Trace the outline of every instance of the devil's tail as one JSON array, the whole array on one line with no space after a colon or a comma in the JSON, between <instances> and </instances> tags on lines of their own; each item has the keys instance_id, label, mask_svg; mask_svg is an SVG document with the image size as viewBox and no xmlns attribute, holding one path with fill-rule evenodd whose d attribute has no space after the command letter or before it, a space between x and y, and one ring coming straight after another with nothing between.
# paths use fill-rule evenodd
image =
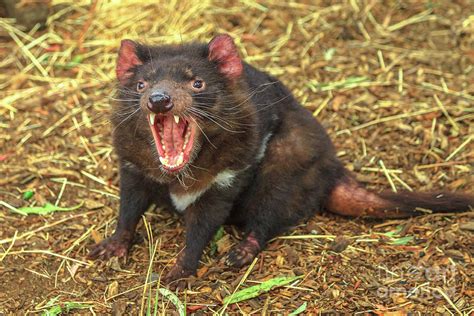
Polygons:
<instances>
[{"instance_id":1,"label":"devil's tail","mask_svg":"<svg viewBox=\"0 0 474 316\"><path fill-rule=\"evenodd\" d=\"M369 191L351 177L347 175L340 179L330 194L326 206L327 210L336 214L355 217L364 216L374 218L403 218L420 215L432 212L461 212L474 210L474 195L442 192L436 193L417 193L413 192L393 193L382 193L378 194Z\"/></svg>"}]
</instances>

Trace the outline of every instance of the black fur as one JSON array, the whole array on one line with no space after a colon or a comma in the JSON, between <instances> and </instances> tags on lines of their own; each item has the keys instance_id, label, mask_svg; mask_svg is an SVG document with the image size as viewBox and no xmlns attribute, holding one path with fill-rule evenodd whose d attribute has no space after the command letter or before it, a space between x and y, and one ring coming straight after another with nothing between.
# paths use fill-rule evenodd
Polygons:
<instances>
[{"instance_id":1,"label":"black fur","mask_svg":"<svg viewBox=\"0 0 474 316\"><path fill-rule=\"evenodd\" d=\"M136 224L153 199L159 204L173 208L169 195L179 196L202 191L202 195L184 211L186 230L186 247L165 280L170 281L195 273L203 249L222 224L237 224L244 230L246 238L229 253L228 264L241 266L251 261L269 239L283 232L325 208L341 214L359 216L372 207L369 196L386 209L396 207L397 203L412 210L416 207L428 206L442 212L450 202L460 210L467 210L472 198L449 195L439 208L423 195L406 194L377 196L358 187L357 192L361 204L350 207L351 181L342 165L336 157L334 148L326 132L309 111L302 107L282 83L275 78L243 62L243 73L236 79L230 79L221 73L222 61L210 60L209 46L205 44L187 44L175 46L153 46L137 45L136 54L142 63L131 68L133 75L119 89L119 101L112 114L114 127L114 143L121 165L121 200L119 220L116 232L93 251L91 257L107 258L113 255L125 255L131 244ZM134 92L137 80L142 79L155 86L164 80L170 80L183 88L191 78L190 72L206 81L207 89L202 93L189 93L191 103L184 106L181 114L193 116L201 127L196 139L192 161L180 174L171 174L160 167L150 130L146 123L146 112L140 106L142 96ZM230 171L236 175L226 183L215 183L216 176ZM200 117L191 111L193 107L199 107L207 112L209 117ZM125 119L123 113L138 112ZM366 197L367 205L362 206Z\"/></svg>"}]
</instances>

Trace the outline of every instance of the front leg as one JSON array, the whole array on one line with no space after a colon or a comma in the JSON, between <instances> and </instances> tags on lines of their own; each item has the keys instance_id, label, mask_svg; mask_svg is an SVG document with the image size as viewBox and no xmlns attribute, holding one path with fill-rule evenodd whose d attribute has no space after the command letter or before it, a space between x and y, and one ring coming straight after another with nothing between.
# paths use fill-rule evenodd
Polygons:
<instances>
[{"instance_id":1,"label":"front leg","mask_svg":"<svg viewBox=\"0 0 474 316\"><path fill-rule=\"evenodd\" d=\"M158 185L146 178L137 170L127 166L121 166L120 171L120 207L118 223L114 233L111 236L95 246L88 256L91 259L108 259L113 256L122 257L127 255L134 239L136 227L144 213L150 205L152 201L152 197L156 197L158 189Z\"/></svg>"},{"instance_id":2,"label":"front leg","mask_svg":"<svg viewBox=\"0 0 474 316\"><path fill-rule=\"evenodd\" d=\"M205 248L217 231L220 226L224 224L229 215L232 204L232 198L228 196L226 200L225 194L216 191L211 193L207 193L197 202L185 210L186 245L178 257L175 264L165 277L163 281L167 283L193 275L196 273L199 261Z\"/></svg>"}]
</instances>

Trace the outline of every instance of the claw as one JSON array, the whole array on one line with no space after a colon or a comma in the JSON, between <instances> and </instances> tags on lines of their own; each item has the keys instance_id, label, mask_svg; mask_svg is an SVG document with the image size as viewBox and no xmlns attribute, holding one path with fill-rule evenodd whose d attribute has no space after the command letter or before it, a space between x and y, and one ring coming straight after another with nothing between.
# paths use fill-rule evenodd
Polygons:
<instances>
[{"instance_id":1,"label":"claw","mask_svg":"<svg viewBox=\"0 0 474 316\"><path fill-rule=\"evenodd\" d=\"M127 255L130 248L132 244L131 240L125 236L119 234L115 234L98 244L92 249L88 255L88 258L94 260L98 259L103 260L107 260L114 256L119 257L123 257Z\"/></svg>"},{"instance_id":2,"label":"claw","mask_svg":"<svg viewBox=\"0 0 474 316\"><path fill-rule=\"evenodd\" d=\"M187 278L191 276L195 275L196 271L194 270L183 267L178 260L178 261L171 269L163 279L163 283L168 285L171 289L179 289L181 290L187 287L188 282Z\"/></svg>"},{"instance_id":3,"label":"claw","mask_svg":"<svg viewBox=\"0 0 474 316\"><path fill-rule=\"evenodd\" d=\"M225 261L227 265L235 267L240 268L252 262L253 259L257 256L261 249L259 244L253 233L251 233L236 246L231 249Z\"/></svg>"}]
</instances>

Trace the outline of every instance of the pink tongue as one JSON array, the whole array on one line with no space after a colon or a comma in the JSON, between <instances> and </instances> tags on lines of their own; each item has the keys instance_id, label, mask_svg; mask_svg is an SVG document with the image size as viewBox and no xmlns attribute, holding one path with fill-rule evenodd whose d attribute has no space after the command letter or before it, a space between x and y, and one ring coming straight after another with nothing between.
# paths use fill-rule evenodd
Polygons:
<instances>
[{"instance_id":1,"label":"pink tongue","mask_svg":"<svg viewBox=\"0 0 474 316\"><path fill-rule=\"evenodd\" d=\"M166 155L171 158L179 155L183 151L182 147L183 147L184 140L182 135L184 128L184 123L181 119L177 125L172 115L163 117L163 140L166 147Z\"/></svg>"}]
</instances>

